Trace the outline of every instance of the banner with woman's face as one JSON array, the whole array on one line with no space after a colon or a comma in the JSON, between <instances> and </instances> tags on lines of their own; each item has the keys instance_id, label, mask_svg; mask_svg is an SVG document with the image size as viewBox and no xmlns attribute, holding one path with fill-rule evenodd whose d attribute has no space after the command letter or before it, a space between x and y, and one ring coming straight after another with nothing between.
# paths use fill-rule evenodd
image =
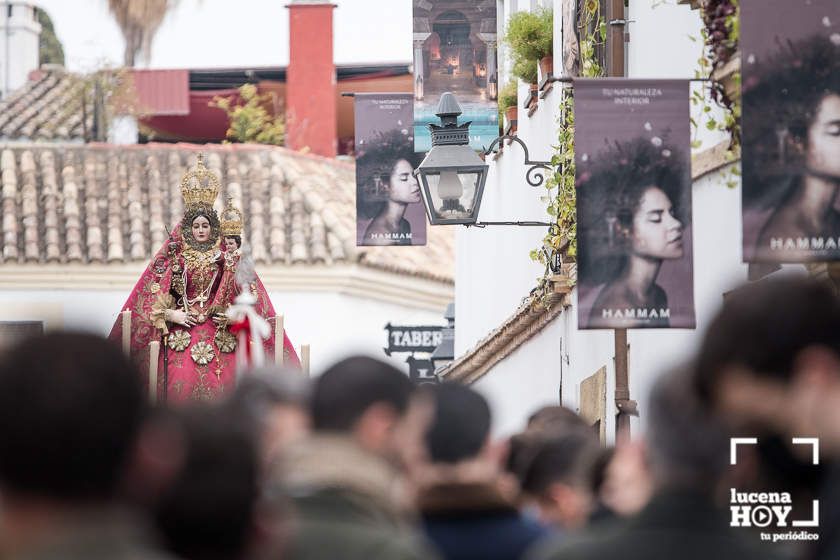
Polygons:
<instances>
[{"instance_id":1,"label":"banner with woman's face","mask_svg":"<svg viewBox=\"0 0 840 560\"><path fill-rule=\"evenodd\" d=\"M426 219L418 181L412 173L423 157L414 151L414 140L412 130L412 94L390 93L376 94L355 94L356 195L357 207L357 245L405 246L426 244Z\"/></svg>"},{"instance_id":2,"label":"banner with woman's face","mask_svg":"<svg viewBox=\"0 0 840 560\"><path fill-rule=\"evenodd\" d=\"M840 260L840 201L837 194L840 181L840 3L836 0L741 0L742 136L742 167L743 257L745 262L769 262L774 263Z\"/></svg>"},{"instance_id":3,"label":"banner with woman's face","mask_svg":"<svg viewBox=\"0 0 840 560\"><path fill-rule=\"evenodd\" d=\"M691 201L689 95L688 82L671 80L583 79L574 81L578 260L578 321L580 329L647 328L695 328L691 229Z\"/></svg>"},{"instance_id":4,"label":"banner with woman's face","mask_svg":"<svg viewBox=\"0 0 840 560\"><path fill-rule=\"evenodd\" d=\"M431 149L431 137L426 125L431 123L439 124L439 118L435 114L443 92L454 92L462 109L461 121L470 121L470 144L475 150L489 145L498 135L498 112L497 29L496 0L474 0L455 2L448 0L413 0L413 57L415 150L424 153Z\"/></svg>"}]
</instances>

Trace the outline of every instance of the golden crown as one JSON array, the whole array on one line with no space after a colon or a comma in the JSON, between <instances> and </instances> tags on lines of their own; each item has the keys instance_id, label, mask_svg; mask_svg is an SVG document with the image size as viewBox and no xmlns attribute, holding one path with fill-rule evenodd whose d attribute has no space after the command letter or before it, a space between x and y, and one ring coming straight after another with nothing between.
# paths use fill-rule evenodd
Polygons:
<instances>
[{"instance_id":1,"label":"golden crown","mask_svg":"<svg viewBox=\"0 0 840 560\"><path fill-rule=\"evenodd\" d=\"M225 208L221 215L221 231L223 237L234 236L241 236L243 228L243 216L242 212L233 206L233 201L232 197L229 197Z\"/></svg>"},{"instance_id":2,"label":"golden crown","mask_svg":"<svg viewBox=\"0 0 840 560\"><path fill-rule=\"evenodd\" d=\"M199 205L211 207L214 203L220 189L220 182L218 177L204 165L203 155L199 152L195 168L190 169L182 178L181 185L182 197L187 208L193 207Z\"/></svg>"}]
</instances>

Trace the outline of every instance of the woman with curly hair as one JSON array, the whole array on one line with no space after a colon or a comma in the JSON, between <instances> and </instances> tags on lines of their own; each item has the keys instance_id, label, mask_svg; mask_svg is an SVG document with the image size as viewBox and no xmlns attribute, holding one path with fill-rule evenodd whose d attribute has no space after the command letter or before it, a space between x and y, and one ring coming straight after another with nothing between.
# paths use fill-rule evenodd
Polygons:
<instances>
[{"instance_id":1,"label":"woman with curly hair","mask_svg":"<svg viewBox=\"0 0 840 560\"><path fill-rule=\"evenodd\" d=\"M670 327L670 310L667 293L656 281L664 261L680 259L684 257L683 234L685 218L679 214L687 188L685 167L675 153L642 137L626 143L617 144L598 156L598 161L588 167L578 167L578 230L582 248L579 257L580 281L592 287L601 286L584 328L611 328Z\"/></svg>"},{"instance_id":2,"label":"woman with curly hair","mask_svg":"<svg viewBox=\"0 0 840 560\"><path fill-rule=\"evenodd\" d=\"M744 147L743 168L744 244L745 261L798 262L840 257L840 213L835 206L840 182L840 46L827 37L817 36L784 46L777 55L756 64L748 62L747 77L744 83Z\"/></svg>"},{"instance_id":3,"label":"woman with curly hair","mask_svg":"<svg viewBox=\"0 0 840 560\"><path fill-rule=\"evenodd\" d=\"M357 211L360 217L371 219L366 228L360 241L361 245L412 245L412 235L411 226L405 216L408 205L421 203L420 185L412 173L420 160L413 150L413 139L399 130L394 130L380 135L370 143L375 146L367 150L357 158Z\"/></svg>"}]
</instances>

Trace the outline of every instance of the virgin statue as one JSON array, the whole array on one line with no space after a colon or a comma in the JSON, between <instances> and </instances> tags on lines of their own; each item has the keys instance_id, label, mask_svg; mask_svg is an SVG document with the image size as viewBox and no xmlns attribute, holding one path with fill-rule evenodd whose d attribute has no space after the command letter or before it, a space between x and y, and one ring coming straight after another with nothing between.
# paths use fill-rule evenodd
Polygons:
<instances>
[{"instance_id":1,"label":"virgin statue","mask_svg":"<svg viewBox=\"0 0 840 560\"><path fill-rule=\"evenodd\" d=\"M237 336L230 332L226 311L241 290L249 290L256 301L254 305L256 312L274 326L277 320L274 308L264 287L242 253L242 214L229 201L220 218L213 206L221 184L215 174L204 166L201 154L196 167L185 174L181 183L185 215L171 232L169 238L153 257L122 308L130 312L130 354L148 379L150 367L150 341L161 341L157 371L157 398L176 402L213 399L232 390L235 384ZM300 367L299 359L285 333L283 339L284 366ZM275 357L275 336L270 336L261 343L267 360ZM109 336L115 340L123 339L123 322L118 318Z\"/></svg>"}]
</instances>

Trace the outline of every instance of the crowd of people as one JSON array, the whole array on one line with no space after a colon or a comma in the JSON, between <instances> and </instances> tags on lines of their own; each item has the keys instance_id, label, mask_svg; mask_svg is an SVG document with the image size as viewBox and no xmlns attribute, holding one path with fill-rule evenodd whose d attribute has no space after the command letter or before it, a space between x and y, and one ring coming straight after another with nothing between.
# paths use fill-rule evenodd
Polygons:
<instances>
[{"instance_id":1,"label":"crowd of people","mask_svg":"<svg viewBox=\"0 0 840 560\"><path fill-rule=\"evenodd\" d=\"M647 428L633 439L607 448L596 430L572 411L557 405L536 410L520 433L502 440L492 437L489 403L471 387L452 383L414 385L403 373L384 362L360 355L340 361L310 381L298 372L267 368L245 374L232 394L212 402L171 408L149 406L140 375L116 345L88 333L54 333L25 340L6 350L0 363L0 559L66 559L159 560L334 559L522 560L768 558L830 559L840 557L840 476L832 467L840 446L840 301L829 287L811 279L764 280L728 295L693 361L660 376L643 411ZM734 526L737 495L788 494L781 525ZM733 462L731 437L753 438L755 444L739 446ZM793 519L810 519L816 512L818 524L801 531ZM819 457L798 438L819 438Z\"/></svg>"}]
</instances>

